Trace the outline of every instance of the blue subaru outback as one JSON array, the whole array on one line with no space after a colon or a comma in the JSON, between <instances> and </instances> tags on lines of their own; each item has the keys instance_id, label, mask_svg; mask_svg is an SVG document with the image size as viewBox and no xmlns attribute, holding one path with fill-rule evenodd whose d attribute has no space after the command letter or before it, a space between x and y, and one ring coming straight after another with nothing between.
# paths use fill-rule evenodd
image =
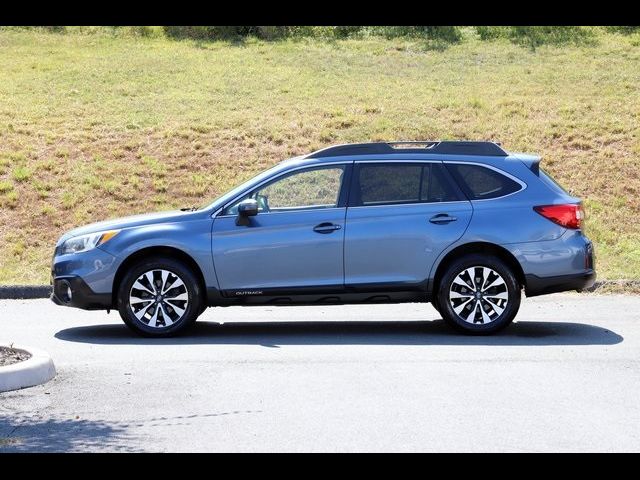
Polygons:
<instances>
[{"instance_id":1,"label":"blue subaru outback","mask_svg":"<svg viewBox=\"0 0 640 480\"><path fill-rule=\"evenodd\" d=\"M53 302L85 309L118 309L123 321L138 334L160 337L184 332L208 306L363 304L413 302L430 302L444 319L455 328L469 334L489 334L506 327L519 310L522 289L527 296L588 288L595 280L592 244L581 231L583 212L580 200L570 195L540 168L538 156L508 153L495 143L442 141L354 144L334 146L280 163L201 208L136 216L96 223L67 232L57 242L52 266Z\"/></svg>"}]
</instances>

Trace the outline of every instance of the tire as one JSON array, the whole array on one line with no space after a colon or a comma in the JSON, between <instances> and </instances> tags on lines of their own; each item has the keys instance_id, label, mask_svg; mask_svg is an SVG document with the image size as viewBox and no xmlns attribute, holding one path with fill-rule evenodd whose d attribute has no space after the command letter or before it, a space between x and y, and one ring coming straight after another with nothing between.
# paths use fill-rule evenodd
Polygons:
<instances>
[{"instance_id":1,"label":"tire","mask_svg":"<svg viewBox=\"0 0 640 480\"><path fill-rule=\"evenodd\" d=\"M486 335L500 331L511 323L519 310L521 298L521 287L514 273L504 262L495 257L473 254L465 256L451 264L442 277L438 288L437 299L443 319L457 330L470 335Z\"/></svg>"},{"instance_id":2,"label":"tire","mask_svg":"<svg viewBox=\"0 0 640 480\"><path fill-rule=\"evenodd\" d=\"M194 273L183 263L174 259L165 257L148 257L134 264L125 274L120 284L117 295L117 304L120 315L125 324L137 334L148 337L169 337L183 332L194 324L197 318L204 309L204 297L201 285Z\"/></svg>"}]
</instances>

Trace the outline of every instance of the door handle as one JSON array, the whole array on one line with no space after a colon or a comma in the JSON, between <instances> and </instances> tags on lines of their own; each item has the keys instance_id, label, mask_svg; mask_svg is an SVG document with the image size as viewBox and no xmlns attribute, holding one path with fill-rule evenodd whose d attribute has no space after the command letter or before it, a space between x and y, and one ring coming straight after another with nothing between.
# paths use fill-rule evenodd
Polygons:
<instances>
[{"instance_id":1,"label":"door handle","mask_svg":"<svg viewBox=\"0 0 640 480\"><path fill-rule=\"evenodd\" d=\"M451 216L447 214L437 214L429 219L430 222L436 224L446 224L457 220L457 217Z\"/></svg>"},{"instance_id":2,"label":"door handle","mask_svg":"<svg viewBox=\"0 0 640 480\"><path fill-rule=\"evenodd\" d=\"M324 222L314 227L313 230L318 233L327 234L337 230L341 229L341 226L339 225L327 222Z\"/></svg>"}]
</instances>

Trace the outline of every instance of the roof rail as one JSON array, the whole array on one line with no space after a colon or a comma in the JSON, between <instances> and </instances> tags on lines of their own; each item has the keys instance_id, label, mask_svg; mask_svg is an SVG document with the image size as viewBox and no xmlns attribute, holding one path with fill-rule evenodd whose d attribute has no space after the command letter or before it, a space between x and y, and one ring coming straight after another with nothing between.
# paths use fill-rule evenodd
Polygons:
<instances>
[{"instance_id":1,"label":"roof rail","mask_svg":"<svg viewBox=\"0 0 640 480\"><path fill-rule=\"evenodd\" d=\"M335 156L368 155L399 153L433 153L449 155L505 156L509 156L507 152L501 148L500 143L485 141L400 141L396 142L363 143L359 144L346 144L328 147L309 154L306 158L315 158Z\"/></svg>"}]
</instances>

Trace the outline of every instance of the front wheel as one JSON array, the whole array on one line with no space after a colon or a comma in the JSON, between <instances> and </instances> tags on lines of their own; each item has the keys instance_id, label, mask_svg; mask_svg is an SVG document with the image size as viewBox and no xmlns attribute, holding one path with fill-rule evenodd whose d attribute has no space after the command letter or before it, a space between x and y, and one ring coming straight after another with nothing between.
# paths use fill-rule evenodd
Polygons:
<instances>
[{"instance_id":1,"label":"front wheel","mask_svg":"<svg viewBox=\"0 0 640 480\"><path fill-rule=\"evenodd\" d=\"M440 281L438 292L438 302L443 319L457 329L465 333L479 335L495 333L510 324L519 310L521 295L520 285L511 269L498 258L479 255L468 255L450 265Z\"/></svg>"},{"instance_id":2,"label":"front wheel","mask_svg":"<svg viewBox=\"0 0 640 480\"><path fill-rule=\"evenodd\" d=\"M171 336L183 331L193 324L202 310L202 294L200 284L192 271L181 262L170 258L154 257L144 259L132 266L123 278L118 291L118 309L121 317L127 326L140 335L152 337L162 337Z\"/></svg>"}]
</instances>

